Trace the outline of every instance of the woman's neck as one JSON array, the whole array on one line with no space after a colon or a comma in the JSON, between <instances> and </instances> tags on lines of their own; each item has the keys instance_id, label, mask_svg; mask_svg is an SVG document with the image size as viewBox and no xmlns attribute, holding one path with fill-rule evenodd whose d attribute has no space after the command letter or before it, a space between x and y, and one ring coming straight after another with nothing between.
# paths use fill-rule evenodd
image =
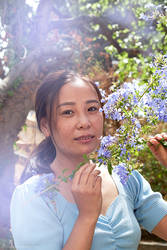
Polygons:
<instances>
[{"instance_id":1,"label":"woman's neck","mask_svg":"<svg viewBox=\"0 0 167 250\"><path fill-rule=\"evenodd\" d=\"M69 156L68 157L64 156L62 157L56 156L56 157L52 164L51 163L51 168L55 175L58 176L65 176L63 175L67 176L71 175L74 170L76 170L77 166L84 160L83 157L75 157L77 156L73 157Z\"/></svg>"}]
</instances>

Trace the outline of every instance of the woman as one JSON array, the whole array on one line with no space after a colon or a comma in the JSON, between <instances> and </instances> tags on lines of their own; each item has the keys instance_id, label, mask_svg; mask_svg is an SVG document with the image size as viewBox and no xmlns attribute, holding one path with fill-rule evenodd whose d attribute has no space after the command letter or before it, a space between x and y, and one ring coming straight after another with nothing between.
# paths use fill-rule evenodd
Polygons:
<instances>
[{"instance_id":1,"label":"woman","mask_svg":"<svg viewBox=\"0 0 167 250\"><path fill-rule=\"evenodd\" d=\"M120 182L116 174L110 176L105 168L101 167L99 172L94 163L88 163L83 166L75 173L74 177L66 182L60 180L64 174L69 177L83 159L83 154L88 155L95 150L99 145L99 139L103 133L103 115L99 112L101 96L98 89L90 80L73 73L62 72L58 74L53 73L48 76L37 91L35 107L38 124L46 139L33 154L29 177L31 176L33 170L35 175L16 188L11 203L11 227L16 247L19 250L27 249L42 250L80 250L137 249L141 237L140 224L147 230L167 240L167 204L162 198L160 194L152 191L147 181L135 170L129 178L127 184L123 186ZM156 150L156 145L162 136L166 139L166 135L160 135L150 139L149 145L152 151L161 162L167 167L167 153L162 146Z\"/></svg>"}]
</instances>

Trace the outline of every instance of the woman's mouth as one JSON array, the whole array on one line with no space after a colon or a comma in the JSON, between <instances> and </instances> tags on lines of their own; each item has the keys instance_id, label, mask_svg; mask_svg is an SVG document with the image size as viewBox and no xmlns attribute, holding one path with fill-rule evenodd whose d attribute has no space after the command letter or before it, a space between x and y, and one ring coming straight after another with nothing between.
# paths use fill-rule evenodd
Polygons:
<instances>
[{"instance_id":1,"label":"woman's mouth","mask_svg":"<svg viewBox=\"0 0 167 250\"><path fill-rule=\"evenodd\" d=\"M75 138L76 141L83 143L88 143L92 141L95 137L94 135L86 135L84 136L85 135Z\"/></svg>"}]
</instances>

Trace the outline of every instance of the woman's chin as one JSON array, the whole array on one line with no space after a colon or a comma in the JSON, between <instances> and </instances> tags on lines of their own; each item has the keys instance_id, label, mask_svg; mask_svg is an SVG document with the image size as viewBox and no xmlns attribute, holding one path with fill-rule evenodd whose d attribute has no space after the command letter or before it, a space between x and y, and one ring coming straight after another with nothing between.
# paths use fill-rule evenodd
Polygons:
<instances>
[{"instance_id":1,"label":"woman's chin","mask_svg":"<svg viewBox=\"0 0 167 250\"><path fill-rule=\"evenodd\" d=\"M94 147L86 150L82 150L80 153L80 154L82 157L83 159L83 155L87 155L88 156L94 152L96 151L97 147Z\"/></svg>"}]
</instances>

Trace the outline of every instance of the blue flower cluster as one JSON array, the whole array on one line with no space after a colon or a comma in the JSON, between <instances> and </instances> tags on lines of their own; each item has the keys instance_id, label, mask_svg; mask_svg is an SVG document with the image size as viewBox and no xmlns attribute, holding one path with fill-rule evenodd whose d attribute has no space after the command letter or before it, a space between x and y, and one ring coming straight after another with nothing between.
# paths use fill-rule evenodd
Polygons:
<instances>
[{"instance_id":1,"label":"blue flower cluster","mask_svg":"<svg viewBox=\"0 0 167 250\"><path fill-rule=\"evenodd\" d=\"M109 146L113 145L116 141L116 138L110 135L102 137L101 142L100 149L98 151L98 161L101 163L105 164L108 162L105 160L110 159L111 155L111 151L109 150Z\"/></svg>"},{"instance_id":2,"label":"blue flower cluster","mask_svg":"<svg viewBox=\"0 0 167 250\"><path fill-rule=\"evenodd\" d=\"M148 22L155 19L161 17L159 16L164 16L164 12L166 11L166 6L161 4L157 5L156 5L152 3L148 3L146 4L145 5L145 13L142 12L140 15L140 19L145 21Z\"/></svg>"},{"instance_id":3,"label":"blue flower cluster","mask_svg":"<svg viewBox=\"0 0 167 250\"><path fill-rule=\"evenodd\" d=\"M114 167L115 171L120 177L121 182L123 183L127 182L128 174L131 170L131 165L129 165L131 154L135 151L140 151L143 147L143 141L144 141L141 137L141 133L142 127L140 121L141 117L142 118L146 119L148 124L152 125L153 121L160 122L158 121L167 122L167 55L161 58L160 63L154 64L155 73L154 73L151 81L146 84L141 85L138 81L134 81L131 83L124 83L121 88L115 90L114 92L107 96L103 95L103 107L99 110L104 113L106 118L109 119L115 120L121 123L121 126L117 130L115 136L108 135L102 138L100 148L98 151L98 158L99 162L106 165L111 164L111 160L113 163L113 158L115 158L117 163L116 167Z\"/></svg>"},{"instance_id":4,"label":"blue flower cluster","mask_svg":"<svg viewBox=\"0 0 167 250\"><path fill-rule=\"evenodd\" d=\"M156 80L154 84L150 82L150 87L145 95L145 96L141 101L145 114L146 118L147 116L148 121L152 121L150 120L155 119L162 122L167 122L167 56L163 56L161 60L161 64L160 65L155 63L154 65L153 65L156 70L153 76Z\"/></svg>"},{"instance_id":5,"label":"blue flower cluster","mask_svg":"<svg viewBox=\"0 0 167 250\"><path fill-rule=\"evenodd\" d=\"M128 179L129 174L129 170L128 172L127 167L125 163L120 163L119 165L115 166L113 170L119 177L122 184L125 185Z\"/></svg>"},{"instance_id":6,"label":"blue flower cluster","mask_svg":"<svg viewBox=\"0 0 167 250\"><path fill-rule=\"evenodd\" d=\"M118 89L105 98L105 103L103 107L103 108L100 109L101 112L104 112L106 118L118 121L120 121L126 118L127 114L127 113L132 107L133 106L138 105L138 97L142 90L137 81L133 81L132 83L124 83L124 85L119 89Z\"/></svg>"}]
</instances>

